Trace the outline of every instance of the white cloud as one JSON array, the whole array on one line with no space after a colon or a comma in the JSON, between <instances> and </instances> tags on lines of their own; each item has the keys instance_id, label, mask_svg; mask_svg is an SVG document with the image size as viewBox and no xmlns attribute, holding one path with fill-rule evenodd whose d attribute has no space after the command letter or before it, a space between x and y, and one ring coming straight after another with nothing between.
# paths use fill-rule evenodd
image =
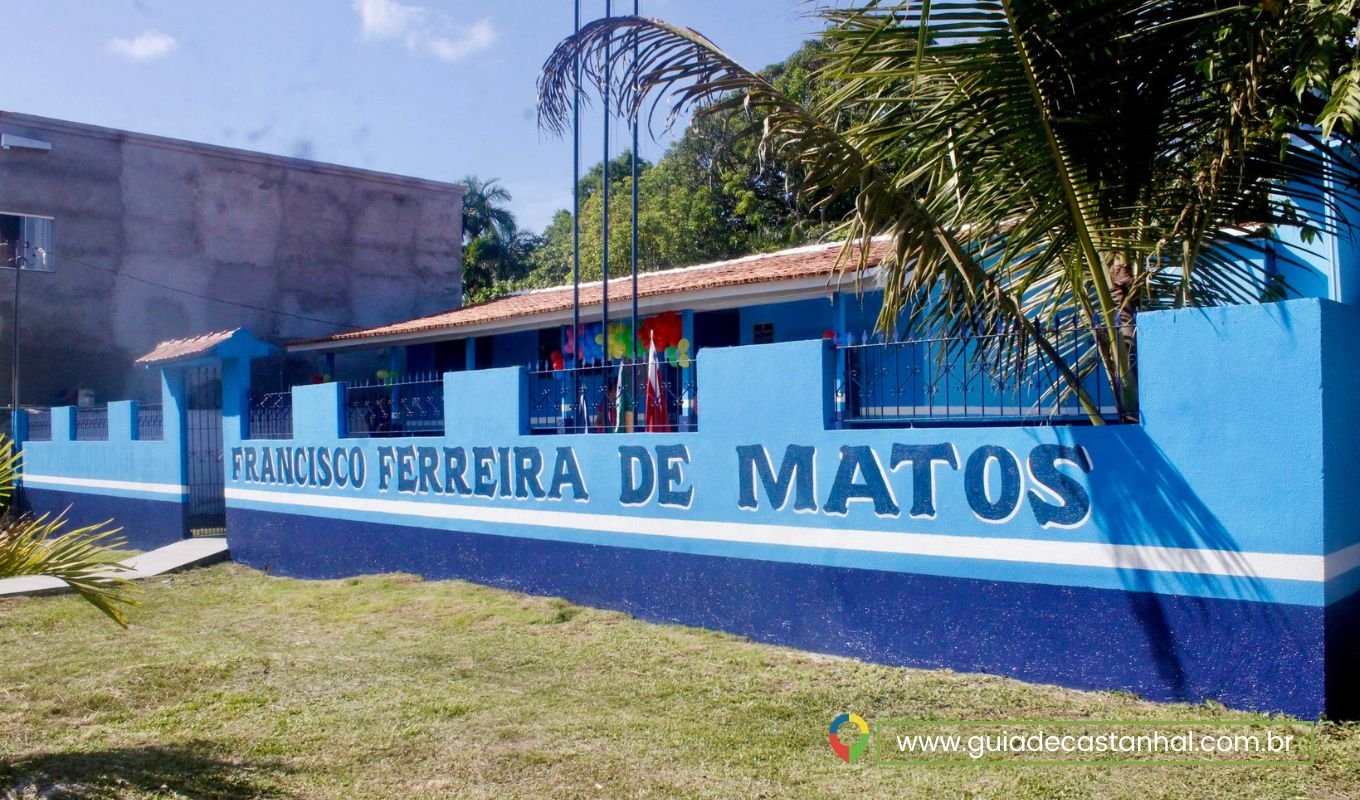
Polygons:
<instances>
[{"instance_id":1,"label":"white cloud","mask_svg":"<svg viewBox=\"0 0 1360 800\"><path fill-rule=\"evenodd\" d=\"M446 15L422 6L406 5L394 0L354 0L353 7L359 16L361 34L365 40L399 40L409 51L430 56L451 63L461 60L489 47L495 42L497 35L489 20L485 18L469 27L455 26Z\"/></svg>"},{"instance_id":2,"label":"white cloud","mask_svg":"<svg viewBox=\"0 0 1360 800\"><path fill-rule=\"evenodd\" d=\"M421 23L421 18L428 13L426 9L410 6L405 6L395 0L355 0L353 5L360 17L361 31L365 39L384 39L400 37L409 29L418 27Z\"/></svg>"},{"instance_id":3,"label":"white cloud","mask_svg":"<svg viewBox=\"0 0 1360 800\"><path fill-rule=\"evenodd\" d=\"M138 61L148 61L166 56L178 47L178 42L171 36L156 30L149 30L133 38L114 37L106 44L109 52Z\"/></svg>"},{"instance_id":4,"label":"white cloud","mask_svg":"<svg viewBox=\"0 0 1360 800\"><path fill-rule=\"evenodd\" d=\"M483 19L475 24L455 38L441 37L432 38L425 42L426 49L433 55L442 60L449 62L454 62L490 47L496 41L496 34L489 20Z\"/></svg>"}]
</instances>

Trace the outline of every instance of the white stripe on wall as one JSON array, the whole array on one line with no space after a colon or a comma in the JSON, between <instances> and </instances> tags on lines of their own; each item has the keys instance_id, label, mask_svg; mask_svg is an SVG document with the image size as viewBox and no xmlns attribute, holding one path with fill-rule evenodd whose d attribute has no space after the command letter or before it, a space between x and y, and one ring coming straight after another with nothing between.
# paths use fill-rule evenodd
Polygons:
<instances>
[{"instance_id":1,"label":"white stripe on wall","mask_svg":"<svg viewBox=\"0 0 1360 800\"><path fill-rule=\"evenodd\" d=\"M176 484L150 483L86 478L24 474L21 479L22 484L28 484L57 487L76 487L90 489L99 489L173 495L179 496L188 495L189 487Z\"/></svg>"},{"instance_id":2,"label":"white stripe on wall","mask_svg":"<svg viewBox=\"0 0 1360 800\"><path fill-rule=\"evenodd\" d=\"M1332 553L1327 556L1326 573L1326 579L1331 580L1355 569L1360 568L1360 544L1355 544Z\"/></svg>"},{"instance_id":3,"label":"white stripe on wall","mask_svg":"<svg viewBox=\"0 0 1360 800\"><path fill-rule=\"evenodd\" d=\"M1324 558L1320 556L1098 543L815 528L769 524L667 519L366 498L277 492L227 487L227 499L290 506L530 526L752 544L848 550L894 554L1012 562L1318 582L1324 581Z\"/></svg>"}]
</instances>

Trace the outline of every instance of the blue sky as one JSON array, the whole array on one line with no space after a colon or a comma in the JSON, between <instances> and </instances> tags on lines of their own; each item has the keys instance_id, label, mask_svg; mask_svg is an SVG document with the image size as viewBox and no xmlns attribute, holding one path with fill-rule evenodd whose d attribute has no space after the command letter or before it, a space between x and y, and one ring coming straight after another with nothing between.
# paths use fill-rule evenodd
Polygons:
<instances>
[{"instance_id":1,"label":"blue sky","mask_svg":"<svg viewBox=\"0 0 1360 800\"><path fill-rule=\"evenodd\" d=\"M0 50L0 109L436 179L456 180L467 174L499 178L514 194L513 208L525 228L541 229L555 209L570 205L570 144L539 131L534 120L535 80L544 58L573 25L571 0L51 0L2 0L6 43ZM642 13L687 25L706 34L747 66L761 67L784 57L820 26L802 0L642 0ZM584 142L583 168L601 157L597 106ZM644 135L642 155L655 160L665 146ZM586 20L603 15L604 0L583 0ZM624 129L610 135L624 142ZM631 0L615 1L631 11Z\"/></svg>"}]
</instances>

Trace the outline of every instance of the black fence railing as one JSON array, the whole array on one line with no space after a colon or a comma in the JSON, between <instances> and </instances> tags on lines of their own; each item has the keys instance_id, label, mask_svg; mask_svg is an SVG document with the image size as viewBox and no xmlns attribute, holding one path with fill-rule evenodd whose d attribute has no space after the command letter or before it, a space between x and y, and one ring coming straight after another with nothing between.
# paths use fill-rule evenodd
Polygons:
<instances>
[{"instance_id":1,"label":"black fence railing","mask_svg":"<svg viewBox=\"0 0 1360 800\"><path fill-rule=\"evenodd\" d=\"M345 389L345 407L347 436L356 437L436 436L444 433L444 386L442 373L408 374L397 380L347 385Z\"/></svg>"},{"instance_id":2,"label":"black fence railing","mask_svg":"<svg viewBox=\"0 0 1360 800\"><path fill-rule=\"evenodd\" d=\"M75 427L76 431L75 440L80 441L106 441L108 437L108 414L106 406L75 408Z\"/></svg>"},{"instance_id":3,"label":"black fence railing","mask_svg":"<svg viewBox=\"0 0 1360 800\"><path fill-rule=\"evenodd\" d=\"M30 408L24 410L28 417L28 441L50 441L52 437L51 410L47 408Z\"/></svg>"},{"instance_id":4,"label":"black fence railing","mask_svg":"<svg viewBox=\"0 0 1360 800\"><path fill-rule=\"evenodd\" d=\"M870 341L843 345L844 370L835 387L836 412L843 425L857 427L966 424L1081 424L1091 421L1075 393L1065 384L1058 369L1040 353L1032 338L1016 331L957 338L929 338L905 341ZM1097 348L1097 336L1107 336L1109 331L1072 324L1047 326L1043 331L1107 421L1120 421L1120 412Z\"/></svg>"},{"instance_id":5,"label":"black fence railing","mask_svg":"<svg viewBox=\"0 0 1360 800\"><path fill-rule=\"evenodd\" d=\"M287 439L292 437L293 423L291 390L252 395L248 413L248 428L247 439Z\"/></svg>"},{"instance_id":6,"label":"black fence railing","mask_svg":"<svg viewBox=\"0 0 1360 800\"><path fill-rule=\"evenodd\" d=\"M164 439L163 410L162 404L157 403L139 404L137 408L138 418L138 440L147 441L158 441Z\"/></svg>"},{"instance_id":7,"label":"black fence railing","mask_svg":"<svg viewBox=\"0 0 1360 800\"><path fill-rule=\"evenodd\" d=\"M530 431L537 434L570 433L678 432L697 430L697 386L692 369L683 369L675 362L657 361L656 379L649 390L649 366L646 358L566 369L536 369L529 372Z\"/></svg>"}]
</instances>

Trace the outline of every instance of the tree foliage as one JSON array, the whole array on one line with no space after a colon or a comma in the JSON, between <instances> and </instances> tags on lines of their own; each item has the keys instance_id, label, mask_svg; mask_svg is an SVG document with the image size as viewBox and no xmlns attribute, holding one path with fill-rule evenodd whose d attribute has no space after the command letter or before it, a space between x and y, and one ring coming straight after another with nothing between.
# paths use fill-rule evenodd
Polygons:
<instances>
[{"instance_id":1,"label":"tree foliage","mask_svg":"<svg viewBox=\"0 0 1360 800\"><path fill-rule=\"evenodd\" d=\"M549 129L563 129L579 58L585 84L612 95L621 114L647 116L654 97L671 99L670 116L692 107L702 115L745 114L762 162L786 163L793 195L816 210L849 209L837 215L847 268L862 268L870 239L885 236L892 252L879 267L885 299L882 327L895 329L900 315L917 327L954 335L1009 330L1008 352L995 354L1016 370L1041 359L1063 374L1059 390L1074 394L1095 421L1101 418L1073 365L1098 362L1048 340L1046 324L1074 317L1094 332L1083 348L1095 351L1125 414L1136 412L1135 314L1145 308L1255 301L1278 289L1239 249L1265 226L1309 226L1297 203L1328 203L1327 183L1352 179L1353 141L1326 141L1327 134L1352 133L1359 118L1355 0L1270 0L1237 6L1202 0L929 0L922 2L869 2L829 11L817 79L825 88L809 101L742 67L701 34L658 20L628 17L592 22L551 53L540 80L540 119ZM614 79L603 82L607 59Z\"/></svg>"},{"instance_id":2,"label":"tree foliage","mask_svg":"<svg viewBox=\"0 0 1360 800\"><path fill-rule=\"evenodd\" d=\"M778 159L761 160L757 155L758 141L749 135L753 120L738 107L695 116L682 134L655 164L642 160L639 165L639 270L645 272L767 251L815 240L830 227L794 189L800 179L789 171L797 167ZM610 276L628 274L631 256L631 154L626 151L610 161ZM597 162L579 181L582 279L597 280L601 274L603 239L602 166ZM534 256L530 284L545 287L570 281L572 258L572 217L568 210L559 211L543 234L543 246ZM812 103L821 89L814 77L825 48L810 41L787 59L761 72L790 96Z\"/></svg>"},{"instance_id":3,"label":"tree foliage","mask_svg":"<svg viewBox=\"0 0 1360 800\"><path fill-rule=\"evenodd\" d=\"M503 294L526 276L530 268L530 258L540 245L539 236L521 230L507 204L512 200L511 193L495 179L484 180L475 176L467 176L461 182L465 190L462 215L463 249L462 271L464 303L481 302Z\"/></svg>"}]
</instances>

